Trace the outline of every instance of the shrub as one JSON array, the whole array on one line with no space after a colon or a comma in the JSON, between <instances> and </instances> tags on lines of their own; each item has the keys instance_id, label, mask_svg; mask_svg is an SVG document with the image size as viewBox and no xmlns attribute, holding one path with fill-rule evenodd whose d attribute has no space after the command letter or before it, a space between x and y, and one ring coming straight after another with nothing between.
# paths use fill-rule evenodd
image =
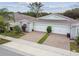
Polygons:
<instances>
[{"instance_id":1,"label":"shrub","mask_svg":"<svg viewBox=\"0 0 79 59\"><path fill-rule=\"evenodd\" d=\"M13 27L13 31L17 34L22 32L20 27L17 25Z\"/></svg>"},{"instance_id":2,"label":"shrub","mask_svg":"<svg viewBox=\"0 0 79 59\"><path fill-rule=\"evenodd\" d=\"M6 28L5 25L6 27L4 20L2 16L0 16L0 33L4 32L6 29Z\"/></svg>"},{"instance_id":3,"label":"shrub","mask_svg":"<svg viewBox=\"0 0 79 59\"><path fill-rule=\"evenodd\" d=\"M0 33L3 33L4 31L4 29L0 27Z\"/></svg>"},{"instance_id":4,"label":"shrub","mask_svg":"<svg viewBox=\"0 0 79 59\"><path fill-rule=\"evenodd\" d=\"M48 26L47 29L47 33L51 33L52 31L52 30L51 26Z\"/></svg>"},{"instance_id":5,"label":"shrub","mask_svg":"<svg viewBox=\"0 0 79 59\"><path fill-rule=\"evenodd\" d=\"M75 40L78 46L79 44L79 35L76 40Z\"/></svg>"}]
</instances>

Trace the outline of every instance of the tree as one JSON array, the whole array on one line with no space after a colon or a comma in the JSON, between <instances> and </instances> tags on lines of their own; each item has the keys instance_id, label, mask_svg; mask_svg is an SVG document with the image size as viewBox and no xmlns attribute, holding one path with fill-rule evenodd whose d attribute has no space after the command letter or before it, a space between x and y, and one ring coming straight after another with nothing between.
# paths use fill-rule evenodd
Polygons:
<instances>
[{"instance_id":1,"label":"tree","mask_svg":"<svg viewBox=\"0 0 79 59\"><path fill-rule=\"evenodd\" d=\"M79 8L75 8L75 9L65 11L63 14L64 15L68 17L76 19L79 18Z\"/></svg>"},{"instance_id":2,"label":"tree","mask_svg":"<svg viewBox=\"0 0 79 59\"><path fill-rule=\"evenodd\" d=\"M17 34L21 33L22 32L20 27L17 25L13 27L13 31Z\"/></svg>"},{"instance_id":3,"label":"tree","mask_svg":"<svg viewBox=\"0 0 79 59\"><path fill-rule=\"evenodd\" d=\"M36 17L36 14L33 12L24 12L20 14L28 15L34 17ZM37 17L40 17L51 14L53 13L41 12L41 14L42 15L39 15L40 13L38 14L39 16Z\"/></svg>"},{"instance_id":4,"label":"tree","mask_svg":"<svg viewBox=\"0 0 79 59\"><path fill-rule=\"evenodd\" d=\"M42 9L40 8L44 5L40 2L35 2L33 3L29 3L28 7L30 8L30 12L36 13L35 14L36 18L39 17L39 13L40 13Z\"/></svg>"},{"instance_id":5,"label":"tree","mask_svg":"<svg viewBox=\"0 0 79 59\"><path fill-rule=\"evenodd\" d=\"M13 19L13 17L9 15L12 14L13 14L13 12L9 12L7 8L3 8L1 9L0 10L0 15L4 17L5 19L9 20Z\"/></svg>"},{"instance_id":6,"label":"tree","mask_svg":"<svg viewBox=\"0 0 79 59\"><path fill-rule=\"evenodd\" d=\"M5 31L6 30L6 26L2 16L0 16L0 33Z\"/></svg>"}]
</instances>

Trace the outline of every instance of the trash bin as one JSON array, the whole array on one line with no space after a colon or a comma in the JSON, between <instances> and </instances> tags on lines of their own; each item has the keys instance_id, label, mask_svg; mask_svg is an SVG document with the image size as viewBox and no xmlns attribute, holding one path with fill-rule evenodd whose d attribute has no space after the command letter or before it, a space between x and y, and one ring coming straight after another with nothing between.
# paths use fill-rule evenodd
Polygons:
<instances>
[{"instance_id":1,"label":"trash bin","mask_svg":"<svg viewBox=\"0 0 79 59\"><path fill-rule=\"evenodd\" d=\"M70 33L67 33L67 37L70 38Z\"/></svg>"}]
</instances>

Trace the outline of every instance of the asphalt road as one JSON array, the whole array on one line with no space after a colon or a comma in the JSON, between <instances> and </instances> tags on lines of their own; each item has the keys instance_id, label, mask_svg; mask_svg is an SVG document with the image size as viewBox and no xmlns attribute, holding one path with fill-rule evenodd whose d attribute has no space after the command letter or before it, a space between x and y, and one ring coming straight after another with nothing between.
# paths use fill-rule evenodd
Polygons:
<instances>
[{"instance_id":1,"label":"asphalt road","mask_svg":"<svg viewBox=\"0 0 79 59\"><path fill-rule=\"evenodd\" d=\"M0 56L22 56L22 55L15 52L13 52L7 49L0 47Z\"/></svg>"},{"instance_id":2,"label":"asphalt road","mask_svg":"<svg viewBox=\"0 0 79 59\"><path fill-rule=\"evenodd\" d=\"M24 56L20 54L9 50L2 47L0 47L0 56ZM30 54L26 54L26 56L28 55Z\"/></svg>"}]
</instances>

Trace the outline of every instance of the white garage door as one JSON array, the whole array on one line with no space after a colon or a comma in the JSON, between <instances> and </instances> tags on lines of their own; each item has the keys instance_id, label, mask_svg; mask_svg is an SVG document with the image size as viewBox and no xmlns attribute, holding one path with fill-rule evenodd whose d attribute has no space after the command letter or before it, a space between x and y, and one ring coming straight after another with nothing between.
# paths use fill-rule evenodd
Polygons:
<instances>
[{"instance_id":1,"label":"white garage door","mask_svg":"<svg viewBox=\"0 0 79 59\"><path fill-rule=\"evenodd\" d=\"M35 23L34 29L35 31L39 31L46 32L47 27L50 26L52 27L52 33L65 34L70 33L70 29L69 31L70 28L68 26L62 25L57 25L51 24L39 23Z\"/></svg>"},{"instance_id":2,"label":"white garage door","mask_svg":"<svg viewBox=\"0 0 79 59\"><path fill-rule=\"evenodd\" d=\"M55 25L52 27L52 31L53 33L64 34L70 33L70 28L68 26L62 25Z\"/></svg>"}]
</instances>

